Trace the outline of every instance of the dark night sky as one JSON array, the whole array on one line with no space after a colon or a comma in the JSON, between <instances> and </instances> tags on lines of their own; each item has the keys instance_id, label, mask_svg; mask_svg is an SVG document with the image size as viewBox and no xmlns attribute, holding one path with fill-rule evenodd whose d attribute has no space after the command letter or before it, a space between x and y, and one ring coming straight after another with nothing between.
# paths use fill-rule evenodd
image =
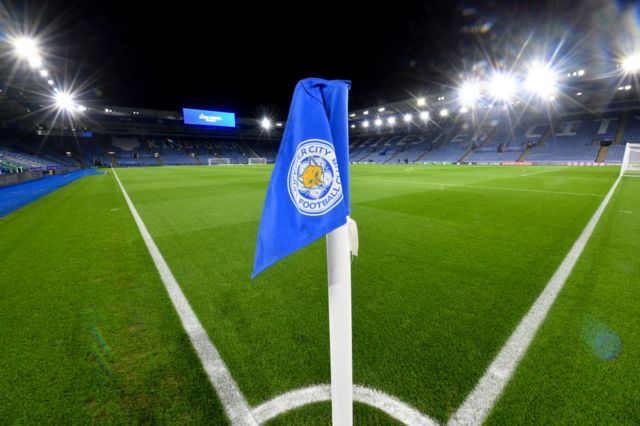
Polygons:
<instances>
[{"instance_id":1,"label":"dark night sky","mask_svg":"<svg viewBox=\"0 0 640 426\"><path fill-rule=\"evenodd\" d=\"M249 118L269 111L284 119L296 80L309 76L352 80L351 109L403 99L429 90L459 61L463 18L461 11L470 4L446 0L394 2L369 2L348 6L348 2L296 2L295 9L285 3L228 1L188 2L82 1L68 2L50 1L6 2L8 10L24 22L37 22L37 31L44 39L43 46L66 70L58 70L56 74L91 82L91 90L83 96L105 103L161 109L176 109L186 106L234 111ZM538 1L526 6L517 6L535 17L527 23L532 25L545 18ZM500 1L482 1L482 10L491 15L501 12ZM557 15L568 9L555 2L545 2L554 6ZM523 2L502 2L503 7Z\"/></svg>"}]
</instances>

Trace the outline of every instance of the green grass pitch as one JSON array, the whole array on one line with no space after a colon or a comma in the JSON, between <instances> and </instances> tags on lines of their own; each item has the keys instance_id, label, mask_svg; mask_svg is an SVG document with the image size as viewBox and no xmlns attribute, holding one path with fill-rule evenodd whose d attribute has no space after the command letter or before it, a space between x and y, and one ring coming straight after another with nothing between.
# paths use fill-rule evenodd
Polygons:
<instances>
[{"instance_id":1,"label":"green grass pitch","mask_svg":"<svg viewBox=\"0 0 640 426\"><path fill-rule=\"evenodd\" d=\"M554 272L618 176L619 168L395 165L354 165L351 172L352 214L360 230L360 256L352 261L354 382L383 391L444 423L469 393ZM0 424L150 423L155 424L226 424L225 414L185 334L111 171L105 176L88 176L0 220ZM250 277L260 215L271 168L267 166L120 168L118 174L155 241L249 404L253 406L292 389L329 382L329 343L325 247L323 239L285 259L252 281ZM624 177L577 265L488 420L487 424L639 424L640 416L640 179ZM274 424L330 424L330 404L325 402L297 409L270 421ZM355 404L355 424L395 424L391 418L367 405Z\"/></svg>"}]
</instances>

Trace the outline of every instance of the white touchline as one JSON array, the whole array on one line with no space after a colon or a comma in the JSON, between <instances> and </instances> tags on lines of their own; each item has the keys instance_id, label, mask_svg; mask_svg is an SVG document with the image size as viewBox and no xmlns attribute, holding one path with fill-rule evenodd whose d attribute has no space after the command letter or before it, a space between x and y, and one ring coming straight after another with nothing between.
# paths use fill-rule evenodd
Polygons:
<instances>
[{"instance_id":1,"label":"white touchline","mask_svg":"<svg viewBox=\"0 0 640 426\"><path fill-rule=\"evenodd\" d=\"M578 260L620 181L619 176L602 202L542 292L474 388L448 422L449 425L479 425L483 423L509 381L522 358Z\"/></svg>"},{"instance_id":2,"label":"white touchline","mask_svg":"<svg viewBox=\"0 0 640 426\"><path fill-rule=\"evenodd\" d=\"M252 410L232 377L230 372L197 317L138 213L116 172L113 168L113 173L126 201L173 304L204 368L219 397L231 424L241 426L248 425L255 426L293 409L312 403L331 399L330 385L313 386L285 393L257 406ZM404 403L379 391L356 385L353 387L354 400L376 407L398 420L410 425L438 425L432 419Z\"/></svg>"},{"instance_id":3,"label":"white touchline","mask_svg":"<svg viewBox=\"0 0 640 426\"><path fill-rule=\"evenodd\" d=\"M151 256L174 306L211 383L214 387L220 399L228 418L232 425L258 425L245 399L217 350L210 340L206 332L189 303L138 213L114 169L111 168Z\"/></svg>"}]
</instances>

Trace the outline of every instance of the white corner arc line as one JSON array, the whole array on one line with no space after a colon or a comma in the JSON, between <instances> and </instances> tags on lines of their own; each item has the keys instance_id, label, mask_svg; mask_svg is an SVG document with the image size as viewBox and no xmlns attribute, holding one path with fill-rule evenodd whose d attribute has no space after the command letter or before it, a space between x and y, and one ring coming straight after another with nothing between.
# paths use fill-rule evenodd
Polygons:
<instances>
[{"instance_id":1,"label":"white corner arc line","mask_svg":"<svg viewBox=\"0 0 640 426\"><path fill-rule=\"evenodd\" d=\"M619 176L560 265L532 306L490 365L473 390L449 420L448 425L478 425L482 424L497 401L543 322L579 258L620 181Z\"/></svg>"},{"instance_id":2,"label":"white corner arc line","mask_svg":"<svg viewBox=\"0 0 640 426\"><path fill-rule=\"evenodd\" d=\"M291 410L313 403L331 400L331 390L330 385L324 384L293 390L280 395L253 408L253 413L257 421L261 424ZM397 420L407 425L426 426L436 426L437 422L414 408L380 391L359 385L354 385L353 390L354 401L364 403L380 410Z\"/></svg>"},{"instance_id":3,"label":"white corner arc line","mask_svg":"<svg viewBox=\"0 0 640 426\"><path fill-rule=\"evenodd\" d=\"M135 221L172 302L209 379L216 391L231 424L253 426L258 425L245 398L241 392L217 350L209 338L206 332L189 303L138 213L114 169L111 168Z\"/></svg>"}]
</instances>

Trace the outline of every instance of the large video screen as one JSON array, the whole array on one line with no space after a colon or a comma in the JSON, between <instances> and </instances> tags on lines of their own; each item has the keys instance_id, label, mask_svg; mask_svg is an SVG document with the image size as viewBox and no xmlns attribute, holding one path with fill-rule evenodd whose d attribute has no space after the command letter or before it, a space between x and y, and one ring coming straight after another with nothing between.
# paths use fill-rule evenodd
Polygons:
<instances>
[{"instance_id":1,"label":"large video screen","mask_svg":"<svg viewBox=\"0 0 640 426\"><path fill-rule=\"evenodd\" d=\"M204 126L219 127L235 127L235 113L195 109L183 108L184 123Z\"/></svg>"}]
</instances>

